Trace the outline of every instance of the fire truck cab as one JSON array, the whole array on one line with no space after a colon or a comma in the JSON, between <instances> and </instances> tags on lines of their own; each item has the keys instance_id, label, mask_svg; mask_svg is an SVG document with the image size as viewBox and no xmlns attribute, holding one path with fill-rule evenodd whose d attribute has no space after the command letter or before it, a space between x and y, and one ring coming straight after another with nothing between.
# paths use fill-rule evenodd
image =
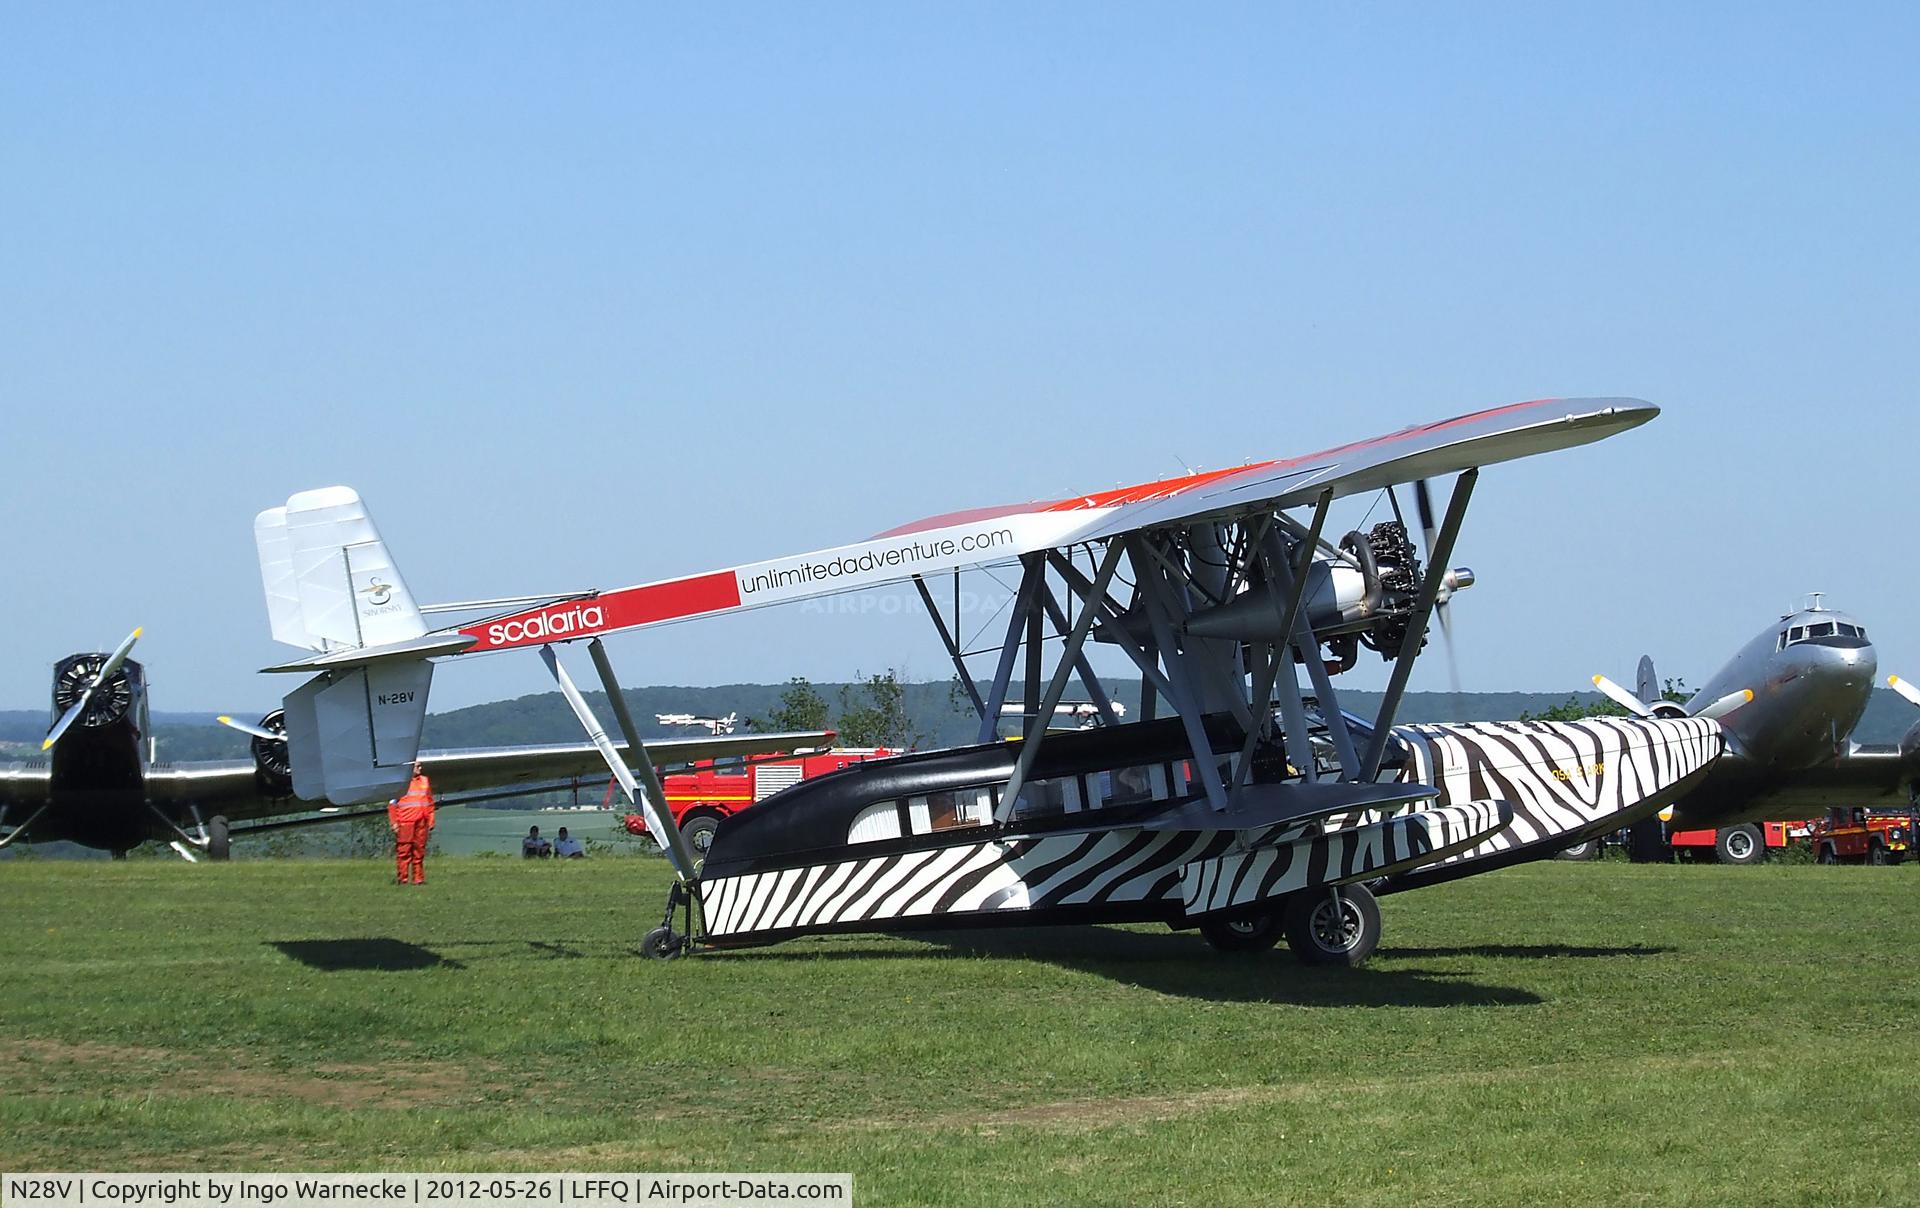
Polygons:
<instances>
[{"instance_id":1,"label":"fire truck cab","mask_svg":"<svg viewBox=\"0 0 1920 1208\"><path fill-rule=\"evenodd\" d=\"M800 782L865 761L903 753L889 748L838 748L783 756L754 756L700 762L681 772L663 774L662 784L670 809L696 855L704 858L721 820ZM646 835L647 829L643 815L636 813L626 815L623 823L630 834Z\"/></svg>"},{"instance_id":2,"label":"fire truck cab","mask_svg":"<svg viewBox=\"0 0 1920 1208\"><path fill-rule=\"evenodd\" d=\"M1916 829L1920 829L1920 812L1912 808L1902 811L1875 810L1861 807L1831 809L1811 825L1811 836L1816 862L1823 864L1847 862L1880 865L1902 862L1914 853Z\"/></svg>"}]
</instances>

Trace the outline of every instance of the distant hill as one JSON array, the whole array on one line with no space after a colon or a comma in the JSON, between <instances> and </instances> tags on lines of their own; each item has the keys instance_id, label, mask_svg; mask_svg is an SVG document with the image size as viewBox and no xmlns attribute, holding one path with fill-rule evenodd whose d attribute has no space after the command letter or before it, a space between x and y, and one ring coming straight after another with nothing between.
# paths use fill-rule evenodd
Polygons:
<instances>
[{"instance_id":1,"label":"distant hill","mask_svg":"<svg viewBox=\"0 0 1920 1208\"><path fill-rule=\"evenodd\" d=\"M527 696L429 715L424 738L430 749L580 740L580 730L558 692ZM655 713L689 712L717 717L735 711L743 718L765 715L777 704L783 684L734 684L714 686L662 686L627 689L631 712L650 738L699 733L652 725ZM1597 701L1595 693L1408 693L1398 721L1507 720L1526 712L1537 713L1568 700ZM155 713L155 726L163 758L176 761L244 757L248 738L217 724L212 713ZM948 681L906 684L906 709L933 747L973 742L978 728L963 695L956 703ZM1920 714L1890 690L1877 690L1854 738L1867 743L1896 743ZM0 758L22 758L35 753L49 723L45 710L0 711ZM1107 689L1133 713L1138 700L1138 680L1103 680ZM1342 694L1343 703L1352 711L1368 717L1379 704L1379 693L1353 691ZM843 684L827 683L814 685L837 709ZM586 694L609 724L602 693Z\"/></svg>"}]
</instances>

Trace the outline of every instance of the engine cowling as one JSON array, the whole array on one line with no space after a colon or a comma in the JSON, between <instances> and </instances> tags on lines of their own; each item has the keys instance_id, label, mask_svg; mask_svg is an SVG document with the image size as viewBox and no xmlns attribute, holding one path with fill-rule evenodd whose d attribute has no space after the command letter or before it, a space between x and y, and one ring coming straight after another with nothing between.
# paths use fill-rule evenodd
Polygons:
<instances>
[{"instance_id":1,"label":"engine cowling","mask_svg":"<svg viewBox=\"0 0 1920 1208\"><path fill-rule=\"evenodd\" d=\"M78 724L85 727L94 728L113 724L126 718L133 705L133 678L138 666L129 661L122 664L109 680L96 689ZM52 697L54 718L59 718L87 691L111 656L103 652L71 655L55 667Z\"/></svg>"},{"instance_id":2,"label":"engine cowling","mask_svg":"<svg viewBox=\"0 0 1920 1208\"><path fill-rule=\"evenodd\" d=\"M264 716L259 723L259 727L281 736L273 739L253 735L250 741L250 751L255 764L255 779L260 792L269 798L286 798L293 794L290 754L284 734L286 729L284 710L276 709Z\"/></svg>"}]
</instances>

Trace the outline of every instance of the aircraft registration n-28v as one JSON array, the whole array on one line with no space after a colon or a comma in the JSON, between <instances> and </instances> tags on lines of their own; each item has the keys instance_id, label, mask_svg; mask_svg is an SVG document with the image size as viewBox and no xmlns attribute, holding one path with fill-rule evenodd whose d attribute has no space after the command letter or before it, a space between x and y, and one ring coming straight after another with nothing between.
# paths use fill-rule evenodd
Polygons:
<instances>
[{"instance_id":1,"label":"aircraft registration n-28v","mask_svg":"<svg viewBox=\"0 0 1920 1208\"><path fill-rule=\"evenodd\" d=\"M654 956L829 932L1151 920L1198 929L1221 949L1266 949L1282 936L1307 962L1358 964L1380 935L1373 889L1385 892L1531 859L1632 822L1692 785L1722 752L1721 730L1710 717L1392 727L1430 620L1473 575L1448 565L1481 466L1599 441L1653 419L1658 409L1635 399L1541 400L1470 414L1318 453L1065 499L955 512L889 530L858 544L612 591L558 597L454 629L385 635L275 669L315 676L286 700L289 733L314 733L324 757L391 747L395 778L408 752L401 729L374 743L380 720L358 704L395 686L425 685L432 657L535 647L630 798L638 800L677 871L664 920L642 944ZM630 770L567 675L556 647L584 639L613 703L621 701L602 635L905 580L915 584L981 721L977 746L866 762L798 785L724 821L697 867L673 824L644 751ZM266 512L257 531L271 614L297 588L362 599L368 581L346 543L328 565L287 559L274 534L287 527L323 531L325 508L355 495L333 487ZM927 581L992 564L1018 563L1022 574L990 675L976 677ZM1369 721L1341 710L1332 680L1365 646L1393 665L1377 714ZM1086 657L1093 639L1117 645L1144 677L1136 719L1123 724ZM1385 490L1397 518L1331 542L1322 536L1335 498ZM1088 731L1057 733L1046 726L1074 678L1107 724ZM1023 663L1024 741L997 742L997 724ZM1427 554L1423 571L1392 488L1413 482ZM1457 475L1436 525L1426 480Z\"/></svg>"}]
</instances>

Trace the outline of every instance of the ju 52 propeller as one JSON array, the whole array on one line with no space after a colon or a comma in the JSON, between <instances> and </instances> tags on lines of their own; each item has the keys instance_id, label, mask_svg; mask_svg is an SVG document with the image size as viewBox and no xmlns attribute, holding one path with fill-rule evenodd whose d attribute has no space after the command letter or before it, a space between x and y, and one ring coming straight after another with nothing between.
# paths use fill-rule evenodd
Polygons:
<instances>
[{"instance_id":1,"label":"ju 52 propeller","mask_svg":"<svg viewBox=\"0 0 1920 1208\"><path fill-rule=\"evenodd\" d=\"M136 627L105 660L89 673L87 663L78 663L70 670L71 682L56 685L56 692L63 697L71 695L71 700L43 741L42 751L51 750L73 726L85 718L89 724L97 725L121 716L130 701L130 691L120 672L142 631L142 627Z\"/></svg>"}]
</instances>

